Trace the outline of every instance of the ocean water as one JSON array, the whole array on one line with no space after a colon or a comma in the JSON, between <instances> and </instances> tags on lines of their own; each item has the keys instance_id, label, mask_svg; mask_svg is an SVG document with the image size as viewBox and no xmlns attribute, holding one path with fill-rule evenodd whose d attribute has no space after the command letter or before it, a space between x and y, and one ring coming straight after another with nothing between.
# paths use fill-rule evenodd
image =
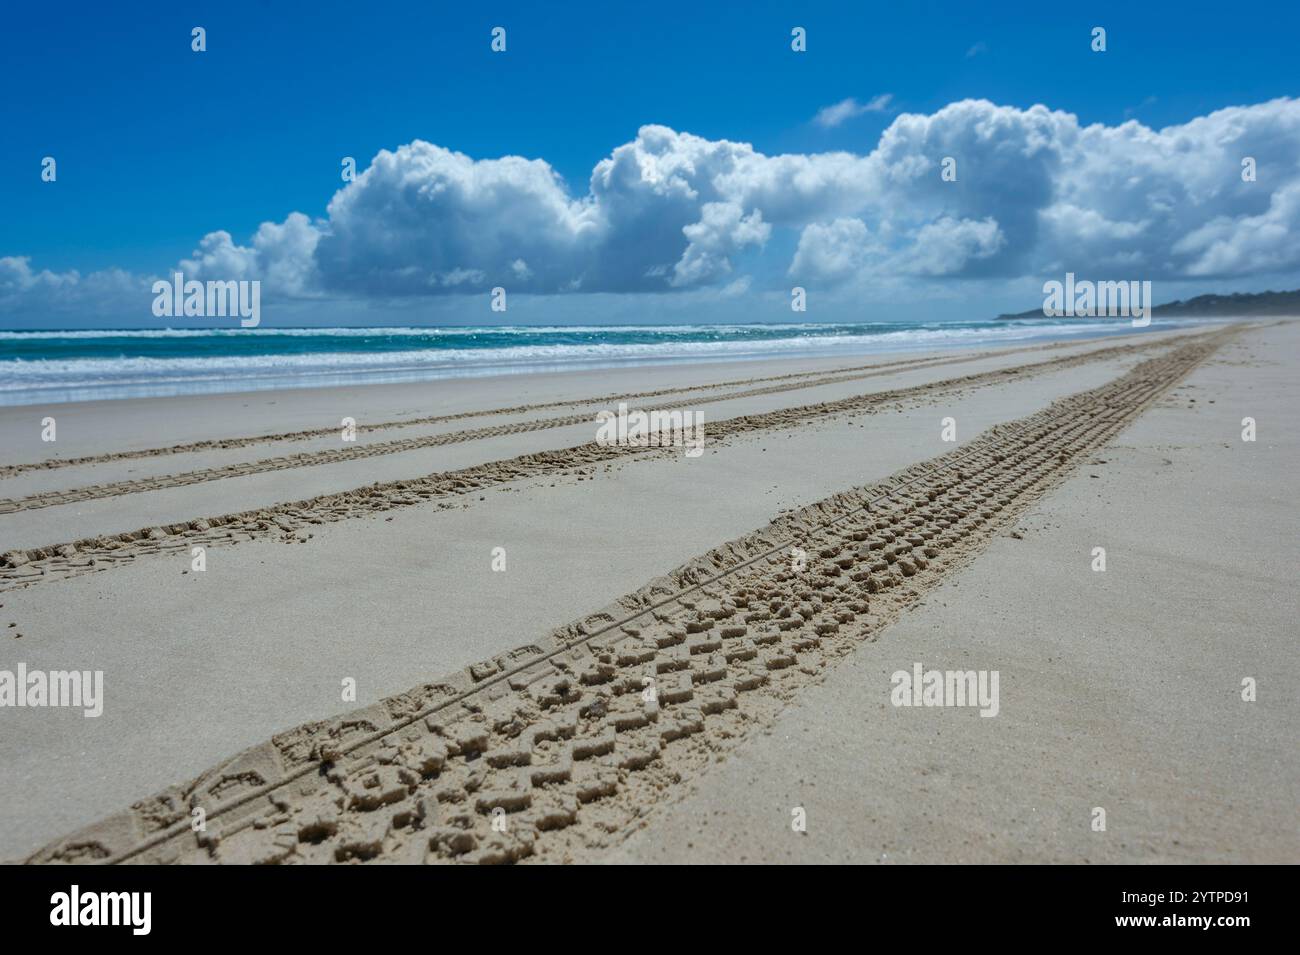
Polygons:
<instances>
[{"instance_id":1,"label":"ocean water","mask_svg":"<svg viewBox=\"0 0 1300 955\"><path fill-rule=\"evenodd\" d=\"M1166 329L1196 322L1154 320L1148 329L1134 329L1126 319L1032 319L1012 321L657 325L201 329L56 331L0 331L0 405L11 405L384 382L631 365L812 356L833 357L976 346L1012 346L1016 344Z\"/></svg>"}]
</instances>

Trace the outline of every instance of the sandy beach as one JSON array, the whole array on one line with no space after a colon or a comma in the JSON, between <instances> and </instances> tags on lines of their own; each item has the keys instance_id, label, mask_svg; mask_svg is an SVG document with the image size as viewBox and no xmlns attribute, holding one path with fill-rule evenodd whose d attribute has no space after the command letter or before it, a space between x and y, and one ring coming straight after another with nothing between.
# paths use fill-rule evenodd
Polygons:
<instances>
[{"instance_id":1,"label":"sandy beach","mask_svg":"<svg viewBox=\"0 0 1300 955\"><path fill-rule=\"evenodd\" d=\"M0 748L0 858L32 861L1293 862L1300 858L1295 641L1297 530L1289 477L1300 463L1300 325L1260 321L1047 345L560 372L414 383L0 408L0 626L3 669L103 671L102 715L39 706L8 710ZM1000 674L998 712L892 705L891 675L917 666ZM596 417L621 405L701 414L703 453L599 443ZM57 419L57 442L40 440L45 417ZM1243 417L1257 422L1257 440L1242 441Z\"/></svg>"}]
</instances>

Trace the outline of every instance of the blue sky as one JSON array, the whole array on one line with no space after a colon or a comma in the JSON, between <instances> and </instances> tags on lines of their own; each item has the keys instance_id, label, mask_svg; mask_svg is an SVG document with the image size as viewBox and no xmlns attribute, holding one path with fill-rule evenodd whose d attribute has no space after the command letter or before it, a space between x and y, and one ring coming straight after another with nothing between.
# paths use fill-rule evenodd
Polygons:
<instances>
[{"instance_id":1,"label":"blue sky","mask_svg":"<svg viewBox=\"0 0 1300 955\"><path fill-rule=\"evenodd\" d=\"M321 224L340 183L341 156L354 156L363 171L380 149L394 150L419 139L478 160L517 156L546 161L576 203L586 195L593 167L649 123L711 141L746 143L763 156L816 155L839 150L866 157L901 114L935 115L950 104L973 98L1022 111L1037 103L1076 116L1080 127L1136 120L1154 131L1198 119L1226 107L1248 107L1297 94L1294 42L1300 20L1295 3L1227 9L1221 3L974 3L475 4L468 12L435 3L72 3L55 12L36 4L8 5L0 34L0 73L7 93L0 105L0 257L26 257L28 272L85 276L115 268L136 276L161 275L191 256L205 235L222 229L244 247L262 222L283 223L292 212ZM675 315L696 318L737 307L734 300L773 290L799 278L789 272L812 217L782 222L757 205L739 199L739 215L776 225L764 237L736 238L711 246L712 265L676 288ZM942 292L931 306L942 314L956 314L982 295L987 311L1035 305L1033 267L982 272L1016 243L994 212L933 211L930 221L969 223L970 262L937 276L932 268L892 300L943 284L961 285L960 305ZM545 285L539 278L525 293L536 298L535 314L632 317L675 293L585 278L586 288ZM1187 255L1185 270L1152 266L1170 293L1268 286L1296 276L1294 262L1244 267L1240 255L1227 268ZM906 245L895 230L925 229L922 220L871 208L871 201L826 210L820 226L860 217L866 232L843 231L860 248L850 259L868 266L920 245ZM312 312L372 322L377 299L423 308L409 289L362 288L327 275L309 295ZM11 327L86 320L97 309L81 298L71 306L77 313L46 314L35 290L0 309L0 321ZM813 119L825 107L850 99L880 106L827 127ZM453 320L461 298L478 293L474 281L437 295L429 315ZM473 237L440 253L448 270L475 269ZM852 303L871 295L838 293L836 313L808 318L852 318ZM465 218L454 210L431 210L440 236ZM42 183L39 163L48 154L59 163L56 183ZM790 51L790 27L808 29L808 52ZM207 29L208 52L190 51L190 27ZM507 53L489 50L490 29L507 28ZM1107 29L1107 52L1089 50L1089 30ZM711 302L706 289L732 287L731 306ZM639 244L635 232L601 248L609 250ZM991 218L1006 236L975 234ZM1258 130L1280 125L1276 113L1259 119ZM1286 208L1273 216L1285 230L1292 224ZM1243 208L1242 215L1262 215L1269 203ZM1270 143L1283 163L1288 143ZM485 281L502 281L485 260ZM99 319L116 324L108 306Z\"/></svg>"}]
</instances>

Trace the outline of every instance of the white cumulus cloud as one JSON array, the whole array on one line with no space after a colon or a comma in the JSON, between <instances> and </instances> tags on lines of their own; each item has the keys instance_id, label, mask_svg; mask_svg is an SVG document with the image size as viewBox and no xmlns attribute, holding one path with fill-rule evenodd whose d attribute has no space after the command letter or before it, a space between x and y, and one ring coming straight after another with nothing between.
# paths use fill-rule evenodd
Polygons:
<instances>
[{"instance_id":1,"label":"white cumulus cloud","mask_svg":"<svg viewBox=\"0 0 1300 955\"><path fill-rule=\"evenodd\" d=\"M584 191L571 190L545 159L511 156L481 160L421 140L380 152L354 181L337 191L318 220L299 212L262 225L243 245L225 230L204 235L181 266L191 278L260 278L265 300L389 300L478 294L495 286L542 295L721 292L732 298L798 283L828 287L887 278L916 282L1046 279L1068 271L1100 279L1219 280L1300 272L1300 99L1230 107L1160 130L1133 120L1114 126L1081 124L1074 114L1037 105L1024 109L978 100L958 101L929 114L896 115L869 152L763 154L748 143L706 138L650 124L595 165ZM127 297L135 308L149 277L111 270L86 274L40 270L21 254L0 258L0 313L20 316ZM829 108L828 121L889 104L879 97L864 105L850 99ZM1256 181L1242 180L1242 160L1254 159ZM951 159L956 181L941 177L945 159Z\"/></svg>"}]
</instances>

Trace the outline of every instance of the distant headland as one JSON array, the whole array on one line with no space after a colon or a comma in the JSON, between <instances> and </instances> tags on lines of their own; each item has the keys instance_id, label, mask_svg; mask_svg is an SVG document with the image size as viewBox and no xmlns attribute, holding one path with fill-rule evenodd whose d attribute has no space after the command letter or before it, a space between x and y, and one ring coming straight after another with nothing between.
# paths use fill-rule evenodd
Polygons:
<instances>
[{"instance_id":1,"label":"distant headland","mask_svg":"<svg viewBox=\"0 0 1300 955\"><path fill-rule=\"evenodd\" d=\"M1278 292L1270 291L1258 293L1208 294L1195 297L1185 301L1177 300L1153 307L1152 314L1158 317L1183 317L1300 316L1300 290ZM1043 317L1043 310L1039 308L1019 313L998 315L996 320L1012 320Z\"/></svg>"}]
</instances>

